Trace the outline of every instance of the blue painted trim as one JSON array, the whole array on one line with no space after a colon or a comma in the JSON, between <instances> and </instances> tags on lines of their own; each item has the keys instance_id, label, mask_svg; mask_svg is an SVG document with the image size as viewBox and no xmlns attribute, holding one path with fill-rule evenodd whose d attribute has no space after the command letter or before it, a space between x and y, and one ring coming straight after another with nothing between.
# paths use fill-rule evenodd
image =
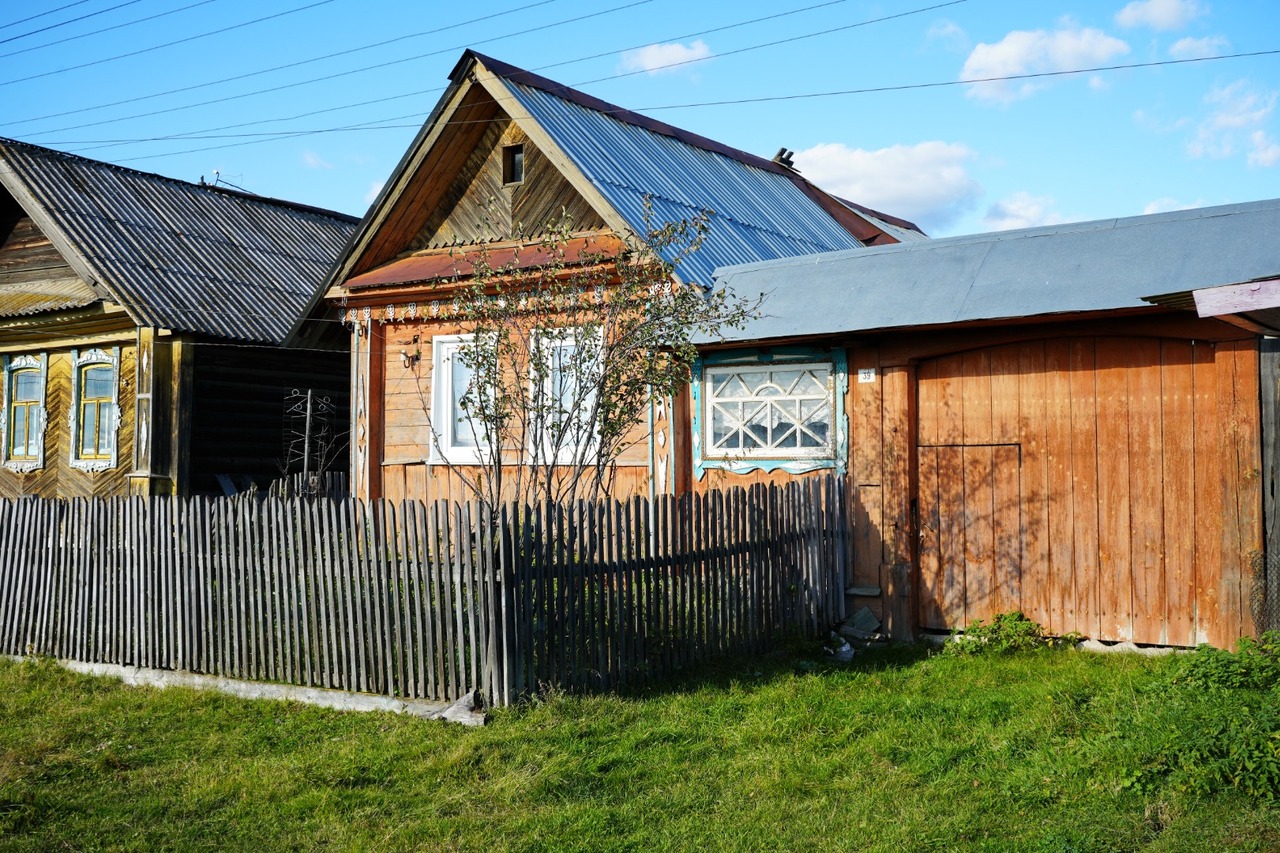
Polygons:
<instances>
[{"instance_id":1,"label":"blue painted trim","mask_svg":"<svg viewBox=\"0 0 1280 853\"><path fill-rule=\"evenodd\" d=\"M849 381L846 352L841 348L826 349L811 347L790 346L713 352L698 355L693 364L691 385L693 474L700 481L708 470L726 470L739 475L756 471L772 472L780 470L795 474L825 469L845 473L848 459L848 419L846 405ZM833 412L836 432L835 458L813 459L760 458L731 460L704 459L702 451L703 427L703 376L705 367L762 364L784 364L790 362L811 362L830 361L833 367L834 387Z\"/></svg>"}]
</instances>

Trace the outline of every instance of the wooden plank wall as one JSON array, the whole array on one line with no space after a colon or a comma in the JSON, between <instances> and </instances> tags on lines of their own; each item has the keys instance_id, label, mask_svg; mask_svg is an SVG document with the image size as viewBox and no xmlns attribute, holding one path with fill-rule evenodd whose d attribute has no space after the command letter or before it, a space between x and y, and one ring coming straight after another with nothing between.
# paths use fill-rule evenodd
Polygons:
<instances>
[{"instance_id":1,"label":"wooden plank wall","mask_svg":"<svg viewBox=\"0 0 1280 853\"><path fill-rule=\"evenodd\" d=\"M180 498L0 502L0 654L39 655L445 701L479 688L492 702L505 703L547 686L604 688L639 681L715 655L764 651L788 635L819 637L844 616L845 493L841 478L657 500L503 508L496 519L474 503Z\"/></svg>"},{"instance_id":2,"label":"wooden plank wall","mask_svg":"<svg viewBox=\"0 0 1280 853\"><path fill-rule=\"evenodd\" d=\"M1254 630L1250 604L1253 561L1262 549L1257 343L1252 339L1216 342L1130 337L1084 337L1046 340L981 349L924 361L919 365L919 443L921 621L929 628L951 628L1018 608L1056 634L1075 632L1101 639L1179 645L1207 642L1226 647Z\"/></svg>"},{"instance_id":3,"label":"wooden plank wall","mask_svg":"<svg viewBox=\"0 0 1280 853\"><path fill-rule=\"evenodd\" d=\"M472 496L465 482L466 478L474 479L480 472L466 467L455 470L442 463L433 461L430 418L432 402L432 341L435 336L462 333L462 327L453 322L425 319L410 319L379 324L385 343L379 358L384 392L373 400L380 406L372 423L381 423L381 491L372 494L392 500L469 500ZM634 439L617 460L615 497L647 496L649 492L649 447L643 428L637 428Z\"/></svg>"}]
</instances>

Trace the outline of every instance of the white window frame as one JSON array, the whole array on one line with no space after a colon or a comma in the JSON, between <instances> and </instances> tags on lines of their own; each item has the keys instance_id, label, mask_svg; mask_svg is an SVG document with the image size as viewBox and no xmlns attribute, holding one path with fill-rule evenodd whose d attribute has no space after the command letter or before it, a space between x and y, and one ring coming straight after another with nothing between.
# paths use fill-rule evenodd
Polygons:
<instances>
[{"instance_id":1,"label":"white window frame","mask_svg":"<svg viewBox=\"0 0 1280 853\"><path fill-rule=\"evenodd\" d=\"M532 344L540 350L551 348L578 350L583 342L581 330L568 328L548 328L537 331ZM552 454L549 435L541 456L544 461L560 464L567 464L592 461L597 449L598 437L593 429L586 455L582 453L583 448L578 445L565 446L558 449L553 460L549 458ZM553 384L554 376L550 370L542 380L542 389L536 389L537 379L531 365L530 372L530 391L551 397L554 392ZM592 345L598 348L599 360L603 361L604 351L603 329L599 329L592 335L595 339ZM595 400L585 413L589 415Z\"/></svg>"},{"instance_id":2,"label":"white window frame","mask_svg":"<svg viewBox=\"0 0 1280 853\"><path fill-rule=\"evenodd\" d=\"M719 462L752 461L833 460L837 455L837 419L839 415L835 390L837 365L831 360L808 360L800 361L774 361L705 366L703 370L702 459ZM777 400L795 401L820 400L826 403L828 416L826 441L823 446L786 448L774 445L755 448L716 448L714 434L715 413L717 404L733 403L769 407ZM718 378L733 375L803 371L816 369L826 370L824 393L820 396L815 394L764 396L757 393L740 397L717 397L715 390Z\"/></svg>"},{"instance_id":3,"label":"white window frame","mask_svg":"<svg viewBox=\"0 0 1280 853\"><path fill-rule=\"evenodd\" d=\"M454 392L452 366L459 350L473 342L475 334L438 335L431 340L432 354L432 402L430 427L433 433L431 445L431 458L432 462L462 465L483 465L487 454L484 438L476 424L475 433L476 446L455 444L453 439L456 415L453 409Z\"/></svg>"},{"instance_id":4,"label":"white window frame","mask_svg":"<svg viewBox=\"0 0 1280 853\"><path fill-rule=\"evenodd\" d=\"M0 461L4 468L19 473L29 473L44 468L47 416L46 402L48 373L47 369L48 361L46 352L34 355L5 356L3 367L3 390L0 394ZM38 453L35 458L12 459L12 442L10 418L13 376L17 371L36 368L39 376L40 397L33 414L37 421L37 441Z\"/></svg>"},{"instance_id":5,"label":"white window frame","mask_svg":"<svg viewBox=\"0 0 1280 853\"><path fill-rule=\"evenodd\" d=\"M82 353L72 349L72 400L68 419L71 439L69 463L74 469L91 472L99 472L112 469L118 466L120 413L119 402L120 370L120 351L118 346L109 353L101 349L94 348ZM112 397L108 411L106 428L111 432L111 454L105 458L92 457L86 458L81 456L81 414L82 374L87 368L105 366L112 369ZM104 426L99 423L99 432L103 432Z\"/></svg>"}]
</instances>

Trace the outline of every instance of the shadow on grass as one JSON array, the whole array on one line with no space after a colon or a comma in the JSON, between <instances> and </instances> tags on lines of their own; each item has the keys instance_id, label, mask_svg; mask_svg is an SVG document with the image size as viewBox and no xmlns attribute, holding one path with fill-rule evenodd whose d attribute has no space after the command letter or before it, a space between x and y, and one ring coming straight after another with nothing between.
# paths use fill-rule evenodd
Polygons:
<instances>
[{"instance_id":1,"label":"shadow on grass","mask_svg":"<svg viewBox=\"0 0 1280 853\"><path fill-rule=\"evenodd\" d=\"M820 643L795 641L773 651L757 655L729 655L691 664L671 674L644 678L601 689L588 687L557 688L554 692L576 695L611 695L621 699L648 699L657 696L692 693L707 689L761 687L797 676L866 673L873 673L910 668L937 654L937 650L925 643L894 643L883 647L856 650L852 661L840 662L825 652Z\"/></svg>"}]
</instances>

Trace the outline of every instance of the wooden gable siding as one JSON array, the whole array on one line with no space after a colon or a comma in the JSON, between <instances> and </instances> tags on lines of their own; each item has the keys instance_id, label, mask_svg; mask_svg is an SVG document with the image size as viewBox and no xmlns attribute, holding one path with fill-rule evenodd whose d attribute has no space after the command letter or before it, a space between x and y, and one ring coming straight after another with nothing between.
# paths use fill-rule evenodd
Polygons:
<instances>
[{"instance_id":1,"label":"wooden gable siding","mask_svg":"<svg viewBox=\"0 0 1280 853\"><path fill-rule=\"evenodd\" d=\"M48 351L45 397L46 415L44 468L28 473L19 473L0 467L0 498L9 499L25 496L36 496L46 498L111 497L126 496L129 492L128 474L132 468L135 409L132 390L136 364L136 347L121 345L121 362L117 380L120 421L117 433L118 463L114 469L96 473L79 470L70 465L71 443L70 427L73 373L71 351Z\"/></svg>"},{"instance_id":2,"label":"wooden gable siding","mask_svg":"<svg viewBox=\"0 0 1280 853\"><path fill-rule=\"evenodd\" d=\"M537 237L546 233L548 224L556 225L565 216L575 230L596 230L605 226L603 220L514 122L504 117L490 122L461 169L432 211L425 225L409 247L413 251L494 240ZM519 184L503 185L503 148L517 144L523 145L525 177Z\"/></svg>"},{"instance_id":3,"label":"wooden gable siding","mask_svg":"<svg viewBox=\"0 0 1280 853\"><path fill-rule=\"evenodd\" d=\"M375 369L359 371L366 383L369 375L381 376L381 394L376 381L367 386L372 389L366 416L358 421L357 432L362 428L374 432L374 440L368 443L366 462L355 459L356 468L367 463L375 471L354 473L353 482L368 492L357 496L380 496L392 499L413 499L426 500L450 497L465 497L465 486L446 464L430 462L433 454L429 418L431 405L432 339L437 336L463 333L462 327L451 321L418 319L379 323L375 346L368 358L376 360ZM618 461L617 497L649 494L648 438L637 434L637 440Z\"/></svg>"},{"instance_id":4,"label":"wooden gable siding","mask_svg":"<svg viewBox=\"0 0 1280 853\"><path fill-rule=\"evenodd\" d=\"M78 276L49 240L39 229L30 217L23 216L10 223L0 218L0 236L4 237L0 245L0 286L64 280L78 280Z\"/></svg>"},{"instance_id":5,"label":"wooden gable siding","mask_svg":"<svg viewBox=\"0 0 1280 853\"><path fill-rule=\"evenodd\" d=\"M396 194L385 217L376 226L367 246L362 250L348 277L358 275L394 259L409 247L440 199L469 158L493 119L499 114L498 106L481 87L472 87L462 98L443 132L449 134L448 144L433 146L428 156L415 166L410 163L410 172L403 187L392 189Z\"/></svg>"}]
</instances>

